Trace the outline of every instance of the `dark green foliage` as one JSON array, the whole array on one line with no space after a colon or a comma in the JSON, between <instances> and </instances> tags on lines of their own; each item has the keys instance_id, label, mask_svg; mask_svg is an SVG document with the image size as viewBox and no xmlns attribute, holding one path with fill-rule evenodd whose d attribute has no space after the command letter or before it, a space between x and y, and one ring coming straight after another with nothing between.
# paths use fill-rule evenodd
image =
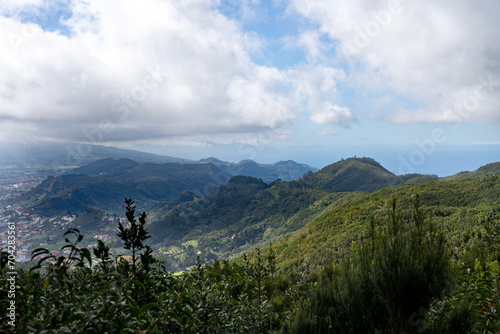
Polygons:
<instances>
[{"instance_id":1,"label":"dark green foliage","mask_svg":"<svg viewBox=\"0 0 500 334\"><path fill-rule=\"evenodd\" d=\"M163 265L152 258L150 247L143 244L148 232L144 229L145 215L139 216L139 223L135 223L133 201L126 201L127 217L135 228L121 230L121 235L128 248L140 255L130 266L123 258L115 267L112 262L108 247L104 243L100 242L94 252L99 262L98 266L92 268L92 258L89 249L78 247L83 238L78 230L72 229L67 232L66 244L61 250L68 250L68 256L55 256L45 249L40 248L33 251L33 259L38 259L38 265L28 271L19 270L17 275L16 306L16 327L8 325L3 311L1 332L72 333L160 333L194 333L192 312L193 304L181 281L175 278L166 271ZM2 283L0 291L1 305L9 302L5 293L6 289L5 280L6 270L2 268ZM70 235L74 235L73 241Z\"/></svg>"},{"instance_id":2,"label":"dark green foliage","mask_svg":"<svg viewBox=\"0 0 500 334\"><path fill-rule=\"evenodd\" d=\"M99 264L100 268L104 274L107 274L109 270L109 267L112 261L110 252L110 248L107 246L105 244L102 240L98 240L97 243L97 247L93 249L94 256L99 260Z\"/></svg>"},{"instance_id":3,"label":"dark green foliage","mask_svg":"<svg viewBox=\"0 0 500 334\"><path fill-rule=\"evenodd\" d=\"M434 321L432 329L434 332L453 333L469 332L476 333L498 333L500 329L500 317L498 311L500 307L500 268L498 260L500 240L500 219L488 220L484 228L484 233L478 233L467 241L473 245L465 254L465 258L470 261L462 263L458 270L459 276L455 288L448 293L444 299L431 308L430 312ZM475 259L472 264L471 258Z\"/></svg>"},{"instance_id":4,"label":"dark green foliage","mask_svg":"<svg viewBox=\"0 0 500 334\"><path fill-rule=\"evenodd\" d=\"M106 243L100 242L92 252L79 246L84 236L74 228L65 234L64 256L57 256L44 249L36 249L32 254L38 265L28 271L18 269L16 295L16 330L8 325L5 310L9 302L5 252L0 258L0 284L1 332L72 333L279 333L497 333L500 329L500 317L497 311L500 307L500 268L497 261L500 238L497 207L486 206L487 199L497 194L497 185L485 188L485 181L473 180L458 185L446 183L438 187L432 182L421 187L428 206L420 206L418 196L402 196L415 186L400 186L392 193L401 195L396 211L396 201L381 200L381 207L375 202L388 194L382 191L368 196L351 195L337 200L350 203L336 206L336 215L326 214L295 235L235 260L213 261L213 265L202 265L199 256L196 266L186 273L171 274L164 263L155 258L148 242L146 214L136 217L133 200L126 200L125 206L128 225L119 225L119 234L129 254L113 255ZM478 225L458 243L451 232L454 225L444 224L443 219L454 217L464 219L473 211ZM295 244L294 238L318 251L312 253L309 248L291 265L284 265L282 253ZM229 191L243 185L269 192L269 187L256 180L242 178L230 186ZM350 235L343 245L335 238L335 250L324 246L335 237L329 228L337 231L350 230ZM196 258L196 249L190 244L184 248ZM291 194L302 194L296 189L292 189ZM281 187L274 190L286 192Z\"/></svg>"},{"instance_id":5,"label":"dark green foliage","mask_svg":"<svg viewBox=\"0 0 500 334\"><path fill-rule=\"evenodd\" d=\"M126 215L129 225L128 227L124 227L120 222L117 226L119 231L117 235L124 243L124 248L132 252L132 271L136 279L137 270L136 265L138 252L145 248L147 250L142 254L140 254L142 264L145 269L149 269L149 268L153 261L151 257L152 253L151 249L143 243L150 237L144 226L146 222L147 213L143 212L139 217L139 223L135 218L135 209L134 202L130 199L125 199L125 203Z\"/></svg>"},{"instance_id":6,"label":"dark green foliage","mask_svg":"<svg viewBox=\"0 0 500 334\"><path fill-rule=\"evenodd\" d=\"M340 267L341 274L317 288L312 296L306 300L290 332L301 333L414 333L422 331L424 323L413 321L419 310L428 309L435 298L441 298L450 278L450 266L449 253L446 247L443 233L437 230L434 224L425 220L419 209L418 197L416 197L413 218L407 223L396 211L396 202L394 198L390 219L387 225L377 228L373 219L366 238L353 246L351 253Z\"/></svg>"},{"instance_id":7,"label":"dark green foliage","mask_svg":"<svg viewBox=\"0 0 500 334\"><path fill-rule=\"evenodd\" d=\"M265 257L260 255L255 261L242 264L216 261L215 266L197 266L192 273L176 276L167 272L164 264L153 257L151 248L143 243L148 239L148 232L145 227L147 215L141 214L136 221L134 202L128 199L124 202L129 226L120 225L118 234L132 255L129 262L122 256L115 256L118 261L114 263L108 247L101 240L93 251L98 263L94 268L90 250L79 246L84 237L78 230L72 229L65 233L66 244L61 250L68 250L67 256L56 256L41 247L33 252L33 259L38 261L37 265L28 271L18 270L16 297L16 317L15 327L9 325L5 310L9 304L6 262L6 252L2 253L1 269L0 302L2 309L0 331L24 333L173 333L262 333L279 328L279 315L275 313L269 300L277 290L276 267L272 251Z\"/></svg>"},{"instance_id":8,"label":"dark green foliage","mask_svg":"<svg viewBox=\"0 0 500 334\"><path fill-rule=\"evenodd\" d=\"M196 304L195 315L199 333L265 333L278 329L280 325L286 318L286 310L291 309L291 300L277 299L278 296L283 298L289 290L289 284L283 282L285 277L279 274L275 265L272 252L264 255L257 250L258 254L253 261L231 262L226 260L221 262L216 260L212 266L207 265L202 266L199 262L192 272L185 275L190 287L190 292Z\"/></svg>"}]
</instances>

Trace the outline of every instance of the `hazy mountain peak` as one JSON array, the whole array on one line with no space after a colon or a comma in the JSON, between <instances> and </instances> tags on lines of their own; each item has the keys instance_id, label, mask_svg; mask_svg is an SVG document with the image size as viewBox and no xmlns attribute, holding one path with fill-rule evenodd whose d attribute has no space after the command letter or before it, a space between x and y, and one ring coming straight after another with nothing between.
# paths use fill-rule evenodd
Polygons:
<instances>
[{"instance_id":1,"label":"hazy mountain peak","mask_svg":"<svg viewBox=\"0 0 500 334\"><path fill-rule=\"evenodd\" d=\"M213 157L207 157L209 158L204 158L199 160L200 163L210 163L217 164L224 163L228 163L228 162L220 160L220 159Z\"/></svg>"}]
</instances>

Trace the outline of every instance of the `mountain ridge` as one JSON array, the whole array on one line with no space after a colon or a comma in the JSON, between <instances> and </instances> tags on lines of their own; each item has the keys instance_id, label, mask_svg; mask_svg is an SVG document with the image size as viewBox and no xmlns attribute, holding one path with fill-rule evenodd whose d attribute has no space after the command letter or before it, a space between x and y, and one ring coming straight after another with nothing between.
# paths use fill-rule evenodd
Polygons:
<instances>
[{"instance_id":1,"label":"mountain ridge","mask_svg":"<svg viewBox=\"0 0 500 334\"><path fill-rule=\"evenodd\" d=\"M243 176L234 177L227 183L216 188L204 197L191 199L185 202L177 201L175 205L169 205L155 208L151 215L152 219L150 227L155 235L154 243L177 245L195 240L201 252L215 252L218 256L226 257L252 250L256 246L262 246L299 229L322 213L362 194L405 182L408 178L396 176L388 171L373 159L365 158L350 158L327 166L315 173L309 172L297 181L283 181L277 180L269 184L255 178ZM178 263L169 257L170 263Z\"/></svg>"},{"instance_id":2,"label":"mountain ridge","mask_svg":"<svg viewBox=\"0 0 500 334\"><path fill-rule=\"evenodd\" d=\"M154 204L164 201L175 200L185 189L190 189L199 196L205 195L215 187L226 182L230 179L230 175L222 171L212 164L191 164L181 165L172 163L160 164L139 164L127 159L115 160L104 159L106 160L92 163L86 167L77 170L81 172L90 172L90 175L84 174L65 174L58 176L50 176L38 186L11 201L40 211L46 214L52 214L69 210L77 212L81 212L88 207L95 207L109 212L120 213L122 205L123 198L134 198L140 202L145 203L143 207L146 211ZM110 167L111 173L104 172Z\"/></svg>"},{"instance_id":3,"label":"mountain ridge","mask_svg":"<svg viewBox=\"0 0 500 334\"><path fill-rule=\"evenodd\" d=\"M296 162L292 160L280 161L270 164L262 164L248 159L235 163L225 161L212 157L202 159L198 162L205 163L209 162L214 164L224 171L234 176L239 175L249 176L259 178L268 183L272 182L278 179L285 181L291 181L299 178L309 171L315 172L317 169L306 164Z\"/></svg>"},{"instance_id":4,"label":"mountain ridge","mask_svg":"<svg viewBox=\"0 0 500 334\"><path fill-rule=\"evenodd\" d=\"M110 146L105 146L88 143L64 143L39 141L25 144L15 143L3 143L0 146L0 167L11 166L16 166L20 168L28 166L53 167L64 166L83 166L103 158L113 158L117 159L126 158L133 160L139 163L164 163L168 162L185 163L194 163L195 161L187 159L173 157L126 149L123 149Z\"/></svg>"},{"instance_id":5,"label":"mountain ridge","mask_svg":"<svg viewBox=\"0 0 500 334\"><path fill-rule=\"evenodd\" d=\"M47 205L63 206L72 198L83 199L88 198L99 199L92 205L108 211L110 204L115 205L116 213L121 213L121 202L125 196L135 200L140 210L148 211L150 219L148 224L153 236L151 240L156 250L170 249L169 254L161 257L169 262L170 269L191 267L196 261L196 253L184 251L183 245L194 243L205 259L217 257L228 258L276 241L303 228L312 221L336 208L372 194L383 191L390 194L395 189L411 189L418 183L443 185L448 182L433 175L410 174L397 176L390 172L372 158L355 158L342 160L327 166L316 172L308 172L299 179L292 181L276 180L270 183L254 177L240 175L232 177L210 162L184 165L172 164L137 164L127 159L98 161L79 170L94 173L90 175L67 175L46 180L44 186L32 191ZM185 183L175 188L176 192L167 197L157 197L169 183L161 183L162 178L168 178L178 172L185 177L198 168L207 172L203 176L205 182L216 175L219 183L209 187L195 189ZM59 196L51 196L50 191L56 192L59 185L55 180L67 180L72 177L81 184L90 178L91 187L65 187L71 191L61 192ZM113 187L108 182L117 182L120 186L107 203L99 197L101 189ZM176 167L167 174L161 169L169 166ZM351 217L358 209L350 209ZM491 172L491 167L479 169ZM457 204L462 199L458 195ZM39 209L44 206L38 203Z\"/></svg>"}]
</instances>

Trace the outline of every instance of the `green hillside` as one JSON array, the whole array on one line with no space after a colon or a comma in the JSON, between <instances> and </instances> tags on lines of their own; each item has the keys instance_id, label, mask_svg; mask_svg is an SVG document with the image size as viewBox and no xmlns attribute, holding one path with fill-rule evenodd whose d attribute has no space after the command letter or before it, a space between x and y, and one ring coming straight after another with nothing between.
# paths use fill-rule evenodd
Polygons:
<instances>
[{"instance_id":1,"label":"green hillside","mask_svg":"<svg viewBox=\"0 0 500 334\"><path fill-rule=\"evenodd\" d=\"M377 180L365 180L371 190L392 175L371 161L349 159L293 182L276 182L269 184L252 177L238 176L202 197L191 191L183 191L175 201L157 206L150 216L136 212L132 201L125 200L127 224L118 224L120 242L100 242L91 250L78 244L84 239L79 230L72 229L65 234L66 244L61 247L62 255L56 255L46 248L34 249L34 256L39 265L29 271L17 270L15 292L21 303L16 303L16 332L71 331L103 333L126 332L212 333L497 333L500 329L500 199L500 175L449 181L438 180L413 184L430 176L407 175L396 179L400 184L373 191L333 191L341 189L362 189L366 185L354 181L366 174ZM7 291L14 289L8 266L10 251L0 253L1 303L9 306ZM76 221L86 230L103 214L92 209L84 212ZM216 257L233 255L273 241L272 245L232 260L217 261ZM1 324L2 332L9 332L8 317L4 314ZM214 260L211 265L193 264L198 255L200 260ZM313 187L319 178L329 185L321 189ZM54 178L46 181L56 191L59 186ZM355 174L350 185L339 180ZM166 256L171 268L157 259Z\"/></svg>"},{"instance_id":2,"label":"green hillside","mask_svg":"<svg viewBox=\"0 0 500 334\"><path fill-rule=\"evenodd\" d=\"M350 247L352 241L357 240L367 232L371 217L375 218L377 228L383 229L388 218L393 197L397 199L400 212L407 220L411 216L412 202L415 194L419 194L423 212L434 220L436 224L445 230L448 242L457 255L467 247L471 237L476 233L490 220L499 219L500 215L500 182L498 176L491 176L480 179L472 179L452 181L435 181L412 185L401 185L390 187L368 194L363 194L344 204L316 218L303 228L292 235L287 236L273 244L278 264L287 267L292 267L307 263L314 267L319 267L332 262L337 263L340 258Z\"/></svg>"},{"instance_id":3,"label":"green hillside","mask_svg":"<svg viewBox=\"0 0 500 334\"><path fill-rule=\"evenodd\" d=\"M166 254L165 258L171 266L178 265L181 269L194 265L198 251L204 260L232 257L276 241L285 236L298 230L320 215L348 202L367 192L386 187L391 184L404 182L418 176L404 177L396 176L389 172L374 160L369 158L350 158L330 165L315 173L308 173L298 180L289 182L274 182L269 185L255 178L240 176L232 178L226 185L220 186L203 198L193 197L186 201L179 201L159 206L151 211L151 229L156 247ZM423 180L435 177L420 175Z\"/></svg>"},{"instance_id":4,"label":"green hillside","mask_svg":"<svg viewBox=\"0 0 500 334\"><path fill-rule=\"evenodd\" d=\"M95 207L112 212L118 211L121 206L122 198L128 194L143 201L148 200L134 186L127 182L116 180L112 180L95 178L85 175L63 175L56 177L50 176L38 186L31 190L23 194L12 202L22 206L32 208L43 215L49 216L63 212L79 213L88 207Z\"/></svg>"},{"instance_id":5,"label":"green hillside","mask_svg":"<svg viewBox=\"0 0 500 334\"><path fill-rule=\"evenodd\" d=\"M157 248L169 247L181 254L175 258L166 258L171 266L178 264L183 268L193 265L196 260L196 252L200 252L205 259L230 257L277 240L282 236L295 231L342 199L348 193L329 193L321 190L294 188L287 184L275 185L271 187L259 180L254 178L240 176L234 178L226 185L221 186L205 197L182 203L174 207L169 206L151 212L152 243L157 243ZM188 253L182 246L193 243L197 246Z\"/></svg>"},{"instance_id":6,"label":"green hillside","mask_svg":"<svg viewBox=\"0 0 500 334\"><path fill-rule=\"evenodd\" d=\"M341 192L360 191L369 192L390 186L405 183L415 183L436 180L437 176L433 175L411 174L401 176L397 176L390 172L372 158L349 158L327 166L315 173L308 173L303 179L298 181L301 186L325 190L331 192Z\"/></svg>"}]
</instances>

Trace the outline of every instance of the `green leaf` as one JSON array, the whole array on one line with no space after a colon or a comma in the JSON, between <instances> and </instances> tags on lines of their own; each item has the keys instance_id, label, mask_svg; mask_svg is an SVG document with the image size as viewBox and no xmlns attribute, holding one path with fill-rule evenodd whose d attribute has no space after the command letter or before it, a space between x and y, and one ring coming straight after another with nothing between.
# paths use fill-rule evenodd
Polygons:
<instances>
[{"instance_id":1,"label":"green leaf","mask_svg":"<svg viewBox=\"0 0 500 334\"><path fill-rule=\"evenodd\" d=\"M140 282L136 280L130 280L130 282L134 285L138 287L144 291L146 291L146 288L143 283Z\"/></svg>"},{"instance_id":2,"label":"green leaf","mask_svg":"<svg viewBox=\"0 0 500 334\"><path fill-rule=\"evenodd\" d=\"M144 312L152 309L156 309L160 307L161 306L157 303L151 303L147 304L141 307L141 312Z\"/></svg>"},{"instance_id":3,"label":"green leaf","mask_svg":"<svg viewBox=\"0 0 500 334\"><path fill-rule=\"evenodd\" d=\"M90 251L86 248L82 248L81 250L80 248L80 254L81 254L83 258L87 259L91 267L92 265L92 259Z\"/></svg>"},{"instance_id":4,"label":"green leaf","mask_svg":"<svg viewBox=\"0 0 500 334\"><path fill-rule=\"evenodd\" d=\"M133 299L128 296L125 296L125 299L132 307L137 309L138 307L136 303Z\"/></svg>"}]
</instances>

